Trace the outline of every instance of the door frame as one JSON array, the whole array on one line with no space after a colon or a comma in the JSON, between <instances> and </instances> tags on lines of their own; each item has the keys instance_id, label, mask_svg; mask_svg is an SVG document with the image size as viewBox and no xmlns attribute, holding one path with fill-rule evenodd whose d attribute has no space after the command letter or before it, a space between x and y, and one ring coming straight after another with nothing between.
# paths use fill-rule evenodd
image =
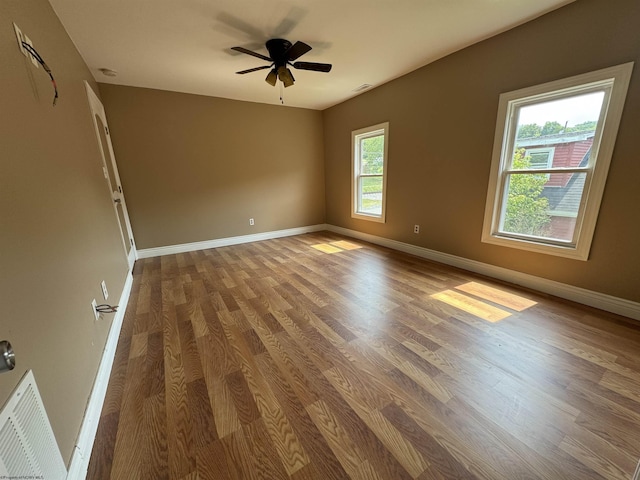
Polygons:
<instances>
[{"instance_id":1,"label":"door frame","mask_svg":"<svg viewBox=\"0 0 640 480\"><path fill-rule=\"evenodd\" d=\"M109 129L103 104L85 79L85 84L93 123L97 141L103 164L103 171L108 186L117 223L119 227L125 253L130 271L138 257L137 250L121 183L114 153L110 137ZM100 134L100 127L96 120L96 115L100 118L105 128L104 133L108 152L105 152L103 146ZM121 206L126 229L131 245L127 248L125 235L118 211L118 204ZM107 153L108 153L116 183L116 188L113 187L109 174L107 166Z\"/></svg>"}]
</instances>

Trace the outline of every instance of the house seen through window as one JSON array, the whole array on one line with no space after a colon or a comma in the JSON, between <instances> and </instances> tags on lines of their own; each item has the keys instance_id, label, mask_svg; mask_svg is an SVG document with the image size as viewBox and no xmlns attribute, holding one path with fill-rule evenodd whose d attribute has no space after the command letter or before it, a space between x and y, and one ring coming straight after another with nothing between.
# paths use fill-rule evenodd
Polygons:
<instances>
[{"instance_id":1,"label":"house seen through window","mask_svg":"<svg viewBox=\"0 0 640 480\"><path fill-rule=\"evenodd\" d=\"M631 70L628 64L569 79L502 95L501 99L491 181L486 208L483 241L582 259L587 258L595 224Z\"/></svg>"}]
</instances>

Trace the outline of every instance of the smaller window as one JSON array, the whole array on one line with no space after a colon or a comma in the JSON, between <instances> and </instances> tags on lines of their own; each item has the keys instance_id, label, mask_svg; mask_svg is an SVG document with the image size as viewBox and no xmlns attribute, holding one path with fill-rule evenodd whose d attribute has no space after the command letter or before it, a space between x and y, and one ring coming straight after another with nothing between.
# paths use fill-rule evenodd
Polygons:
<instances>
[{"instance_id":1,"label":"smaller window","mask_svg":"<svg viewBox=\"0 0 640 480\"><path fill-rule=\"evenodd\" d=\"M387 155L388 147L388 122L351 132L352 134L352 217L362 219L384 223L385 219Z\"/></svg>"},{"instance_id":2,"label":"smaller window","mask_svg":"<svg viewBox=\"0 0 640 480\"><path fill-rule=\"evenodd\" d=\"M543 170L551 168L553 164L554 153L555 149L553 147L549 148L534 148L525 150L525 158L528 158L529 162L529 168ZM548 181L550 178L550 174L548 173L544 175ZM545 185L549 187L549 182Z\"/></svg>"},{"instance_id":3,"label":"smaller window","mask_svg":"<svg viewBox=\"0 0 640 480\"><path fill-rule=\"evenodd\" d=\"M529 164L531 169L547 169L551 167L553 162L554 152L555 149L553 148L542 148L528 149L525 151L525 155L530 157Z\"/></svg>"}]
</instances>

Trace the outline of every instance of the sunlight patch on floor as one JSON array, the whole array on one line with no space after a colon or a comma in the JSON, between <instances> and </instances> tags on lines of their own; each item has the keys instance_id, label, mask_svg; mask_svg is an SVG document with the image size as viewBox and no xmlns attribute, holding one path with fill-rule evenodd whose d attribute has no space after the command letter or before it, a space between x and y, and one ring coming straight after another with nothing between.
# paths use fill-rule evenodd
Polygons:
<instances>
[{"instance_id":1,"label":"sunlight patch on floor","mask_svg":"<svg viewBox=\"0 0 640 480\"><path fill-rule=\"evenodd\" d=\"M528 299L524 297L507 292L497 288L474 282L468 282L468 283L455 287L456 289L484 299L516 311L522 311L537 304L537 302Z\"/></svg>"},{"instance_id":2,"label":"sunlight patch on floor","mask_svg":"<svg viewBox=\"0 0 640 480\"><path fill-rule=\"evenodd\" d=\"M511 313L488 304L480 300L475 299L468 296L452 290L448 290L431 295L431 297L490 322L494 323L509 317Z\"/></svg>"},{"instance_id":3,"label":"sunlight patch on floor","mask_svg":"<svg viewBox=\"0 0 640 480\"><path fill-rule=\"evenodd\" d=\"M361 246L347 241L337 241L335 242L327 243L312 245L312 249L313 248L322 252L327 253L335 253L340 252L346 250L352 250L362 248Z\"/></svg>"},{"instance_id":4,"label":"sunlight patch on floor","mask_svg":"<svg viewBox=\"0 0 640 480\"><path fill-rule=\"evenodd\" d=\"M315 249L325 253L334 253L343 251L343 250L337 247L335 247L330 244L324 243L326 244L316 244L311 247Z\"/></svg>"},{"instance_id":5,"label":"sunlight patch on floor","mask_svg":"<svg viewBox=\"0 0 640 480\"><path fill-rule=\"evenodd\" d=\"M341 248L345 250L351 250L363 248L361 247L363 246L356 244L343 240L341 241L332 242L331 245Z\"/></svg>"}]
</instances>

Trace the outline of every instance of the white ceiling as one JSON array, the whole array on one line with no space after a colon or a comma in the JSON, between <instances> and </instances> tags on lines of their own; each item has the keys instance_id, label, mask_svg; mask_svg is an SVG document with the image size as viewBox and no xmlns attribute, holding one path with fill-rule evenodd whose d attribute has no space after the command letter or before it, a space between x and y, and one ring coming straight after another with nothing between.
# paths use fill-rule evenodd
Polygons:
<instances>
[{"instance_id":1,"label":"white ceiling","mask_svg":"<svg viewBox=\"0 0 640 480\"><path fill-rule=\"evenodd\" d=\"M50 0L51 4L98 82L153 88L271 104L280 104L280 81L275 88L264 82L268 70L237 76L237 71L267 64L263 60L230 50L234 46L241 46L268 55L264 43L268 38L278 37L307 43L314 48L299 60L334 64L330 73L293 70L297 83L284 90L284 104L292 106L322 110L358 94L353 90L363 84L380 85L455 51L537 17L575 0L220 0ZM108 68L119 72L116 77L103 76L99 68Z\"/></svg>"}]
</instances>

